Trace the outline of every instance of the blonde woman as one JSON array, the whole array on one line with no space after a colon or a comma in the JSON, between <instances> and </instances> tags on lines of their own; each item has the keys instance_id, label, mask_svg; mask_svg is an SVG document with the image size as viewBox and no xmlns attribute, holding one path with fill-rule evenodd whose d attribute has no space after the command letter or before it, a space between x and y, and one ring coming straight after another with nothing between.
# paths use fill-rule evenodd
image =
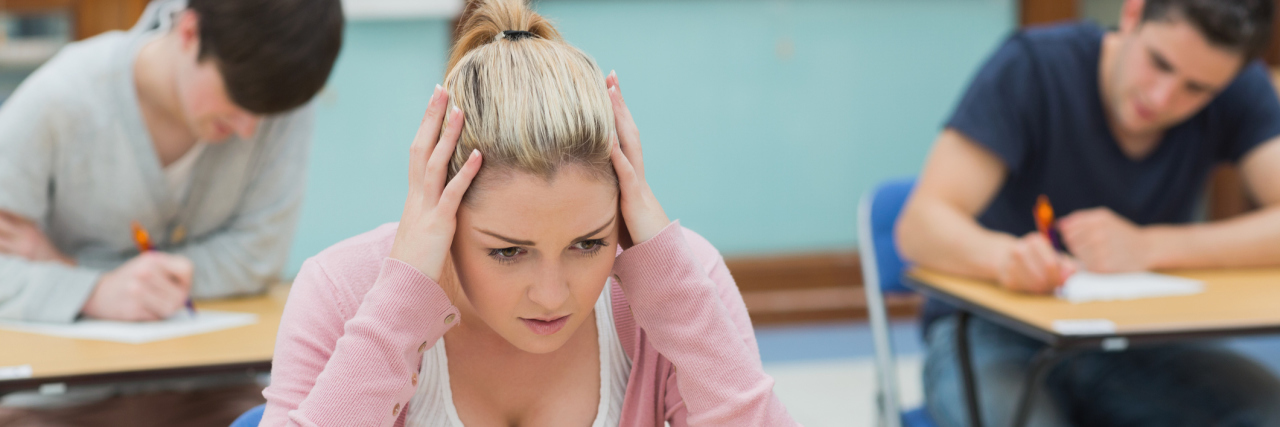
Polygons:
<instances>
[{"instance_id":1,"label":"blonde woman","mask_svg":"<svg viewBox=\"0 0 1280 427\"><path fill-rule=\"evenodd\" d=\"M604 79L591 57L565 43L554 28L519 0L482 2L464 18L464 32L451 56L444 88L437 87L410 151L410 190L401 220L339 243L307 261L295 281L280 329L263 425L407 426L577 426L796 425L772 391L773 380L763 372L751 325L740 295L718 252L705 239L669 220L645 180L639 136L614 74Z\"/></svg>"}]
</instances>

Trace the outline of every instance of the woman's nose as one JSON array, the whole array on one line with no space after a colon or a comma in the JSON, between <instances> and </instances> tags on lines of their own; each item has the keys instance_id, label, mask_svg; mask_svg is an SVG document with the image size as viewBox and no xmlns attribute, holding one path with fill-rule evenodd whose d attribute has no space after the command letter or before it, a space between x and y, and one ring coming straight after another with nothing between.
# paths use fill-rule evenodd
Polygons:
<instances>
[{"instance_id":1,"label":"woman's nose","mask_svg":"<svg viewBox=\"0 0 1280 427\"><path fill-rule=\"evenodd\" d=\"M570 295L568 283L561 273L559 266L548 266L540 270L537 278L528 292L529 299L536 304L549 310L561 308Z\"/></svg>"}]
</instances>

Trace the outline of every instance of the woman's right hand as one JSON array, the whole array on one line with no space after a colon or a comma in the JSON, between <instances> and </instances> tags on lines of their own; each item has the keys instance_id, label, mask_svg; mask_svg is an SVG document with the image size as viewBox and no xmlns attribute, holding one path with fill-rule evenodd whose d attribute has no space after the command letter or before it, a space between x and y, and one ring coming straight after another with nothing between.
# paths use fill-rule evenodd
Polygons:
<instances>
[{"instance_id":1,"label":"woman's right hand","mask_svg":"<svg viewBox=\"0 0 1280 427\"><path fill-rule=\"evenodd\" d=\"M463 114L455 107L446 115L449 95L437 84L410 150L409 191L390 256L414 267L443 287L451 302L456 303L459 292L457 283L443 284L441 279L456 227L456 213L461 200L481 165L481 154L474 150L462 168L450 182L446 183L448 167L463 125Z\"/></svg>"}]
</instances>

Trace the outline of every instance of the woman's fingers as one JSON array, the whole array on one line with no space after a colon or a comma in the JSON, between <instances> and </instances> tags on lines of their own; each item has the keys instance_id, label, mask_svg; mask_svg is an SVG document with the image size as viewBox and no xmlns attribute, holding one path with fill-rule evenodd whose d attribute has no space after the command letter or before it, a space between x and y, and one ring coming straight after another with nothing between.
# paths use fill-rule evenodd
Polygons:
<instances>
[{"instance_id":1,"label":"woman's fingers","mask_svg":"<svg viewBox=\"0 0 1280 427\"><path fill-rule=\"evenodd\" d=\"M457 209L464 195L481 166L482 160L482 154L477 150L472 150L472 152L463 166L445 188L442 193L436 208L436 214L448 218L455 218Z\"/></svg>"},{"instance_id":2,"label":"woman's fingers","mask_svg":"<svg viewBox=\"0 0 1280 427\"><path fill-rule=\"evenodd\" d=\"M624 150L629 157L634 159L639 149L639 134L638 129L621 93L619 86L615 84L608 89L615 117L615 124L622 145Z\"/></svg>"},{"instance_id":3,"label":"woman's fingers","mask_svg":"<svg viewBox=\"0 0 1280 427\"><path fill-rule=\"evenodd\" d=\"M434 280L439 280L454 229L457 206L470 183L478 171L480 161L478 152L474 152L457 176L450 183L446 183L447 171L464 124L464 114L456 107L448 108L448 96L444 90L438 88L415 139L411 169L411 186L390 256L411 265Z\"/></svg>"},{"instance_id":4,"label":"woman's fingers","mask_svg":"<svg viewBox=\"0 0 1280 427\"><path fill-rule=\"evenodd\" d=\"M426 171L426 166L430 155L434 148L441 125L448 99L448 94L437 84L411 146L410 179L410 191L421 188Z\"/></svg>"},{"instance_id":5,"label":"woman's fingers","mask_svg":"<svg viewBox=\"0 0 1280 427\"><path fill-rule=\"evenodd\" d=\"M611 70L610 74L606 78L606 87L614 87L619 86L618 78L617 77L616 70Z\"/></svg>"},{"instance_id":6,"label":"woman's fingers","mask_svg":"<svg viewBox=\"0 0 1280 427\"><path fill-rule=\"evenodd\" d=\"M638 176L643 179L644 173L642 152L638 129L630 112L623 99L615 79L615 84L608 89L615 117L615 125L621 148L633 164Z\"/></svg>"},{"instance_id":7,"label":"woman's fingers","mask_svg":"<svg viewBox=\"0 0 1280 427\"><path fill-rule=\"evenodd\" d=\"M634 167L620 147L615 136L613 146L610 154L612 163L619 180L619 186L625 193L633 190L638 179Z\"/></svg>"},{"instance_id":8,"label":"woman's fingers","mask_svg":"<svg viewBox=\"0 0 1280 427\"><path fill-rule=\"evenodd\" d=\"M445 125L431 155L426 168L424 189L427 193L428 200L431 200L442 191L446 184L447 170L463 126L464 114L456 107L452 107L445 119Z\"/></svg>"}]
</instances>

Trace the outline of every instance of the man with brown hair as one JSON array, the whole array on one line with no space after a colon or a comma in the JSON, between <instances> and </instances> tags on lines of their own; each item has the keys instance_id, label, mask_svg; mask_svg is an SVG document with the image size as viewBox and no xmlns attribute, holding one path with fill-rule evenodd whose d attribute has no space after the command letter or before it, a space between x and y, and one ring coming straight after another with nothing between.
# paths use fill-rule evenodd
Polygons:
<instances>
[{"instance_id":1,"label":"man with brown hair","mask_svg":"<svg viewBox=\"0 0 1280 427\"><path fill-rule=\"evenodd\" d=\"M216 297L261 291L284 267L304 188L305 164L311 137L312 111L306 105L325 83L341 46L344 21L339 0L174 0L153 1L133 30L112 32L69 45L27 79L0 108L0 318L67 323L81 316L125 320L165 319L180 310L189 297ZM154 250L140 252L130 226L135 221L147 232Z\"/></svg>"},{"instance_id":2,"label":"man with brown hair","mask_svg":"<svg viewBox=\"0 0 1280 427\"><path fill-rule=\"evenodd\" d=\"M903 255L917 264L950 273L989 280L1012 292L1050 293L1076 270L1104 273L1176 268L1241 268L1280 265L1280 106L1266 67L1255 59L1271 38L1273 0L1127 0L1123 7L1119 30L1108 31L1086 22L1022 30L1010 37L978 73L938 139L896 229ZM1228 348L1204 341L1131 348L1123 352L1085 351L1065 356L1036 387L1028 426L1280 426L1280 380L1263 365ZM992 322L976 319L968 324L981 418L992 426L1011 423L1034 357L1045 345ZM923 310L928 346L923 378L928 409L941 427L968 425L956 353L957 309L932 299ZM1237 164L1262 210L1222 221L1195 222L1197 203L1211 169L1221 163ZM1056 224L1061 238L1051 240L1037 232L1033 209L1042 193L1064 217Z\"/></svg>"}]
</instances>

